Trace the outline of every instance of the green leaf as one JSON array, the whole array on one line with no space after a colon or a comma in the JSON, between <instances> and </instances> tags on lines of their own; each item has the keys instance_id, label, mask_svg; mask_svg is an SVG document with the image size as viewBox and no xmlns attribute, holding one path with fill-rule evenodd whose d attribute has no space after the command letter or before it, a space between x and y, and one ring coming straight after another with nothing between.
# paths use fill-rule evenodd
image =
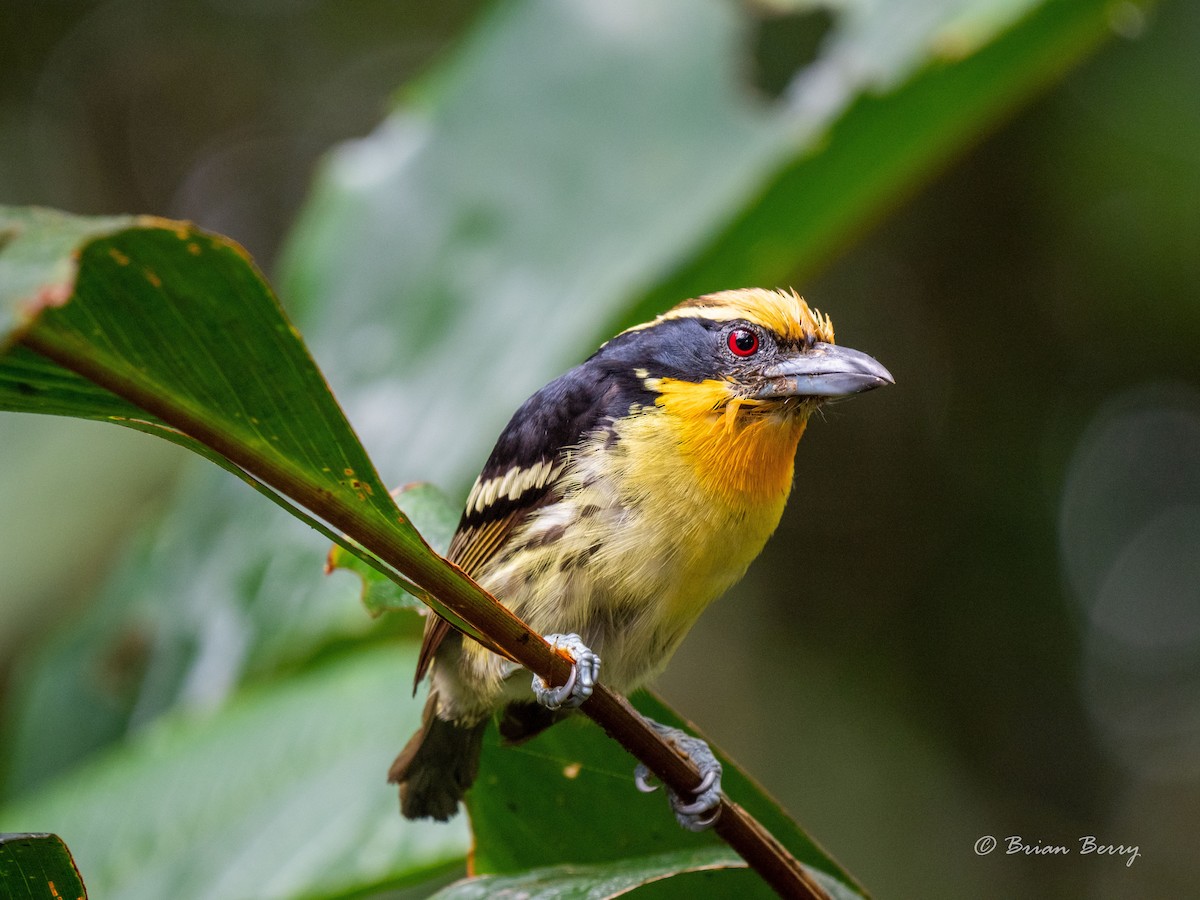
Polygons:
<instances>
[{"instance_id":1,"label":"green leaf","mask_svg":"<svg viewBox=\"0 0 1200 900\"><path fill-rule=\"evenodd\" d=\"M0 743L7 761L7 796L28 793L53 774L65 771L106 744L144 727L166 707L207 710L219 704L240 681L260 680L304 664L332 635L363 640L380 634L361 610L350 577L321 577L321 561L326 541L245 489L242 483L206 469L192 472L174 498L188 521L141 532L82 616L58 632L36 655L26 654L15 674L21 690L13 696L10 725ZM267 559L244 558L246 548L261 545L269 535L274 551ZM391 630L403 623L380 622Z\"/></svg>"},{"instance_id":2,"label":"green leaf","mask_svg":"<svg viewBox=\"0 0 1200 900\"><path fill-rule=\"evenodd\" d=\"M66 298L61 287L73 281L77 265L74 250L89 239L134 225L140 220L131 216L80 218L47 209L10 210L0 224L0 314L0 335L7 334L28 321L41 306L63 302Z\"/></svg>"},{"instance_id":3,"label":"green leaf","mask_svg":"<svg viewBox=\"0 0 1200 900\"><path fill-rule=\"evenodd\" d=\"M500 896L518 896L532 900L543 898L577 898L581 900L603 900L627 893L638 887L685 873L710 872L725 869L744 869L745 862L726 847L704 846L696 849L666 852L645 857L634 857L591 865L561 865L528 870L518 875L504 876L483 876L462 880L432 895L439 900L471 900ZM705 884L688 883L689 896L701 896L706 893Z\"/></svg>"},{"instance_id":4,"label":"green leaf","mask_svg":"<svg viewBox=\"0 0 1200 900\"><path fill-rule=\"evenodd\" d=\"M366 649L293 678L246 693L216 713L167 717L126 744L26 800L0 808L0 828L53 828L70 842L96 896L152 899L336 896L381 885L409 883L459 864L469 844L463 821L437 826L412 824L399 816L395 790L384 782L388 764L420 719L421 706L406 690L415 661L415 646Z\"/></svg>"},{"instance_id":5,"label":"green leaf","mask_svg":"<svg viewBox=\"0 0 1200 900\"><path fill-rule=\"evenodd\" d=\"M160 407L188 425L191 436L216 449L246 447L259 466L277 472L282 484L317 481L317 489L342 500L354 499L390 526L403 521L377 477L294 329L244 252L233 243L179 223L140 222L104 232L56 215L50 223L42 212L0 208L0 230L9 236L3 254L22 273L22 291L7 298L25 320L16 337L98 385L110 385L145 411ZM38 382L25 385L27 410L51 388ZM74 245L64 244L59 233L87 235ZM57 409L64 397L55 392L45 399ZM84 407L78 413L95 416L98 410ZM37 257L41 270L25 261Z\"/></svg>"},{"instance_id":6,"label":"green leaf","mask_svg":"<svg viewBox=\"0 0 1200 900\"><path fill-rule=\"evenodd\" d=\"M109 420L170 438L235 471L329 537L339 540L304 511L349 514L365 531L388 533L411 554L427 557L431 553L387 492L297 333L245 252L231 242L185 224L154 220L103 220L95 225L58 214L0 207L0 232L7 236L0 256L16 274L20 289L6 296L20 327L0 337L0 349L18 342L150 413L136 418L116 415L101 392L66 391L51 378L19 380L32 369L28 353L0 356L0 408L65 410L75 403L77 416ZM404 582L393 570L351 541L343 541L348 551ZM455 614L441 607L442 614L470 632ZM64 234L81 242L73 245L61 238Z\"/></svg>"},{"instance_id":7,"label":"green leaf","mask_svg":"<svg viewBox=\"0 0 1200 900\"><path fill-rule=\"evenodd\" d=\"M1109 0L956 3L927 0L919 3L896 5L893 17L872 5L845 4L843 21L813 66L797 75L792 102L805 119L804 108L818 103L805 97L829 90L839 99L835 112L798 145L794 158L772 175L760 194L716 234L694 249L672 276L661 281L619 321L623 328L684 297L712 289L713 285L770 284L806 280L830 261L837 251L1001 119L1066 72L1111 34ZM866 80L857 85L837 82L857 76ZM827 75L836 83L821 83Z\"/></svg>"},{"instance_id":8,"label":"green leaf","mask_svg":"<svg viewBox=\"0 0 1200 900\"><path fill-rule=\"evenodd\" d=\"M289 242L281 267L281 292L311 316L306 325L341 397L362 393L360 405L347 401L376 459L388 461L403 479L419 478L464 492L508 418L528 395L610 338L604 327L642 290L742 204L773 157L785 123L738 89L742 26L736 5L717 0L587 4L522 0L494 5L461 47L432 77L409 89L395 112L370 135L332 153ZM395 422L421 421L421 440L413 442Z\"/></svg>"},{"instance_id":9,"label":"green leaf","mask_svg":"<svg viewBox=\"0 0 1200 900\"><path fill-rule=\"evenodd\" d=\"M0 834L0 895L6 900L48 900L53 897L68 900L84 900L87 895L78 870L67 847L56 834Z\"/></svg>"}]
</instances>

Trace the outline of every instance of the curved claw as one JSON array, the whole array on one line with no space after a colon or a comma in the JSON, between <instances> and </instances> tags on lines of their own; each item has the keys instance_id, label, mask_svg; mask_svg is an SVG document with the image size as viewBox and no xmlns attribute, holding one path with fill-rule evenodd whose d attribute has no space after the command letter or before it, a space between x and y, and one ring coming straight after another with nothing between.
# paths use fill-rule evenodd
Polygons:
<instances>
[{"instance_id":1,"label":"curved claw","mask_svg":"<svg viewBox=\"0 0 1200 900\"><path fill-rule=\"evenodd\" d=\"M719 763L717 768L708 770L693 791L697 799L695 803L679 804L674 809L677 815L694 816L714 808L712 800L708 795L710 789L721 776ZM715 806L717 810L708 824L715 822L721 807L721 798L717 797ZM715 791L720 793L720 785Z\"/></svg>"},{"instance_id":2,"label":"curved claw","mask_svg":"<svg viewBox=\"0 0 1200 900\"><path fill-rule=\"evenodd\" d=\"M713 807L713 803L704 798L700 798L690 804L678 803L672 805L677 815L692 816L710 811ZM697 797L703 796L698 792ZM719 807L719 799L717 802Z\"/></svg>"},{"instance_id":3,"label":"curved claw","mask_svg":"<svg viewBox=\"0 0 1200 900\"><path fill-rule=\"evenodd\" d=\"M577 680L577 667L573 664L570 673L565 684L556 688L550 688L540 676L535 675L533 681L533 688L537 701L548 709L555 710L559 709L570 697Z\"/></svg>"},{"instance_id":4,"label":"curved claw","mask_svg":"<svg viewBox=\"0 0 1200 900\"><path fill-rule=\"evenodd\" d=\"M639 763L635 769L634 779L636 788L643 793L651 793L657 791L659 786L649 783L648 779L650 775L649 769L643 764Z\"/></svg>"},{"instance_id":5,"label":"curved claw","mask_svg":"<svg viewBox=\"0 0 1200 900\"><path fill-rule=\"evenodd\" d=\"M534 675L532 685L536 700L548 709L556 710L562 707L575 708L579 706L591 696L598 678L601 664L600 657L591 651L577 634L551 634L544 637L554 648L566 650L574 660L570 675L564 685L556 688L550 688L540 676Z\"/></svg>"},{"instance_id":6,"label":"curved claw","mask_svg":"<svg viewBox=\"0 0 1200 900\"><path fill-rule=\"evenodd\" d=\"M682 803L677 795L671 795L672 808L677 820L682 827L690 831L697 832L705 830L713 825L721 815L720 793L709 790L698 795L693 803Z\"/></svg>"},{"instance_id":7,"label":"curved claw","mask_svg":"<svg viewBox=\"0 0 1200 900\"><path fill-rule=\"evenodd\" d=\"M671 806L677 820L683 828L695 832L706 830L716 822L721 812L721 780L722 767L706 743L677 729L647 720L662 736L672 743L695 764L703 775L693 792L690 803L672 790L668 789L668 795ZM649 792L655 788L646 782L650 772L642 763L635 770L634 781L640 791Z\"/></svg>"}]
</instances>

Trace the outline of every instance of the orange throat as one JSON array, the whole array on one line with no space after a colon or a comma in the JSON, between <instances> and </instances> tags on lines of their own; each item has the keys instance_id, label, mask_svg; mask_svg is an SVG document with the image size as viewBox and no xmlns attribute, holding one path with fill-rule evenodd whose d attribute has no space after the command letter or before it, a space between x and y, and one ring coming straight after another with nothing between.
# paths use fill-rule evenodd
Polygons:
<instances>
[{"instance_id":1,"label":"orange throat","mask_svg":"<svg viewBox=\"0 0 1200 900\"><path fill-rule=\"evenodd\" d=\"M728 383L710 380L697 384L663 379L658 386L660 393L658 404L672 421L681 457L692 469L697 482L706 493L718 497L731 507L783 504L791 489L797 445L804 432L811 407L805 404L730 398Z\"/></svg>"}]
</instances>

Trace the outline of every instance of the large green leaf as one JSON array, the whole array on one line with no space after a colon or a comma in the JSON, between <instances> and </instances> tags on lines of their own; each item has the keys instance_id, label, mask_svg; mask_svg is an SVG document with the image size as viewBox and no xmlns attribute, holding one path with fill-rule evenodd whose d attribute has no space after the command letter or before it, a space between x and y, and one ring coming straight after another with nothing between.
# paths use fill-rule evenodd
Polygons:
<instances>
[{"instance_id":1,"label":"large green leaf","mask_svg":"<svg viewBox=\"0 0 1200 900\"><path fill-rule=\"evenodd\" d=\"M268 677L280 670L293 671L333 634L374 638L406 623L391 621L370 622L357 599L355 580L343 576L321 577L321 560L329 541L248 492L242 482L193 471L175 498L189 519L142 533L85 612L15 672L21 689L10 707L11 722L2 740L10 781L7 796L29 793L53 773L63 772L106 745L147 725L166 707L208 709L222 702L240 679ZM242 558L245 547L261 546L266 534L276 538L274 555L251 561Z\"/></svg>"},{"instance_id":2,"label":"large green leaf","mask_svg":"<svg viewBox=\"0 0 1200 900\"><path fill-rule=\"evenodd\" d=\"M588 865L566 864L529 870L513 875L487 875L458 881L434 895L437 900L474 900L478 898L503 897L585 900L601 900L635 893L638 898L677 898L683 900L699 897L774 897L740 861L726 849L715 846L704 846L690 850L679 850ZM812 875L832 900L859 900L862 896L818 872Z\"/></svg>"},{"instance_id":3,"label":"large green leaf","mask_svg":"<svg viewBox=\"0 0 1200 900\"><path fill-rule=\"evenodd\" d=\"M93 228L55 212L0 208L0 232L4 237L0 266L5 305L17 325L12 334L77 375L56 380L22 354L11 373L6 365L0 404L21 411L46 411L122 421L129 416L130 400L140 411L163 409L191 438L231 459L252 462L282 493L296 493L306 484L335 501L354 499L378 522L403 531L407 524L378 478L298 337L244 251L228 241L180 224L147 220L102 220ZM79 376L120 393L124 400L112 402L100 391L75 391ZM180 431L144 413L138 417L153 429Z\"/></svg>"},{"instance_id":4,"label":"large green leaf","mask_svg":"<svg viewBox=\"0 0 1200 900\"><path fill-rule=\"evenodd\" d=\"M310 515L350 515L361 531L387 533L416 556L431 553L386 490L294 328L249 258L233 243L183 224L156 220L101 220L94 226L53 211L0 208L0 283L9 285L3 298L17 326L0 340L0 408L108 420L169 438L235 471L310 524L321 527ZM345 547L382 570L388 566L341 537Z\"/></svg>"},{"instance_id":5,"label":"large green leaf","mask_svg":"<svg viewBox=\"0 0 1200 900\"><path fill-rule=\"evenodd\" d=\"M388 762L419 721L420 705L406 697L416 650L411 646L365 649L305 674L249 692L219 711L162 719L126 745L32 797L0 808L0 829L53 829L68 840L95 896L162 900L340 896L374 886L412 882L459 865L469 843L464 822L430 828L401 819L394 791L383 783Z\"/></svg>"},{"instance_id":6,"label":"large green leaf","mask_svg":"<svg viewBox=\"0 0 1200 900\"><path fill-rule=\"evenodd\" d=\"M46 900L51 897L66 900L85 900L86 892L70 851L56 834L17 834L0 834L0 896L7 900Z\"/></svg>"},{"instance_id":7,"label":"large green leaf","mask_svg":"<svg viewBox=\"0 0 1200 900\"><path fill-rule=\"evenodd\" d=\"M1021 103L1067 71L1112 32L1109 0L956 3L931 1L893 4L887 11L875 4L831 3L845 10L843 22L814 66L798 74L788 101L803 123L801 132L811 139L815 124L821 139L801 141L793 158L771 175L759 195L708 240L696 246L670 277L662 280L616 324L625 325L663 308L676 298L711 290L713 285L772 284L806 279L829 262L835 252ZM837 102L821 95L828 90Z\"/></svg>"}]
</instances>

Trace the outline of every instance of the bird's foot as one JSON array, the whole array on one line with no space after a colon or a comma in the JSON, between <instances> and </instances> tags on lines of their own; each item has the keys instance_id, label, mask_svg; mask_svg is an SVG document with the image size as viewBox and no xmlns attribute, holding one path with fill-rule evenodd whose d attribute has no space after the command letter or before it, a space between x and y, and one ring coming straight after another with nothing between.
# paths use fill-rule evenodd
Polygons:
<instances>
[{"instance_id":1,"label":"bird's foot","mask_svg":"<svg viewBox=\"0 0 1200 900\"><path fill-rule=\"evenodd\" d=\"M565 650L574 660L569 678L563 686L551 688L538 674L533 676L532 687L537 702L548 709L555 710L563 707L576 708L591 696L599 675L601 659L583 643L582 639L576 634L551 634L544 637L554 648Z\"/></svg>"},{"instance_id":2,"label":"bird's foot","mask_svg":"<svg viewBox=\"0 0 1200 900\"><path fill-rule=\"evenodd\" d=\"M695 832L706 830L715 823L720 813L722 767L705 741L672 727L647 719L649 724L693 762L701 772L701 780L693 790L691 799L686 799L668 788L668 797L676 819L683 828ZM649 783L650 772L645 765L639 763L635 770L635 783L639 790L650 793L658 787Z\"/></svg>"}]
</instances>

